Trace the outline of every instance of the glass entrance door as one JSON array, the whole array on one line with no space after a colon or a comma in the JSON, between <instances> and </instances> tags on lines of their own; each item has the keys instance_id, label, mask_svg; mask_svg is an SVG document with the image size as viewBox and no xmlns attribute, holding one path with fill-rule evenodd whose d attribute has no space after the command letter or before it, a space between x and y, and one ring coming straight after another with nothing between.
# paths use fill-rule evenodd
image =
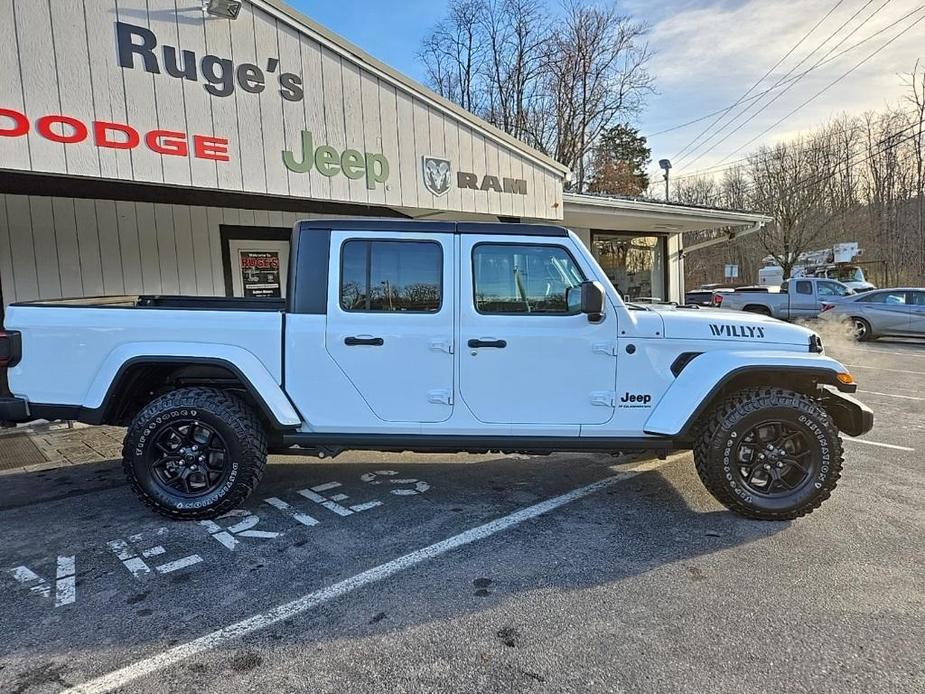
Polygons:
<instances>
[{"instance_id":1,"label":"glass entrance door","mask_svg":"<svg viewBox=\"0 0 925 694\"><path fill-rule=\"evenodd\" d=\"M606 232L592 231L591 244L593 255L601 266L610 280L624 298L631 300L654 300L663 301L667 300L666 282L666 237L641 235L630 232Z\"/></svg>"}]
</instances>

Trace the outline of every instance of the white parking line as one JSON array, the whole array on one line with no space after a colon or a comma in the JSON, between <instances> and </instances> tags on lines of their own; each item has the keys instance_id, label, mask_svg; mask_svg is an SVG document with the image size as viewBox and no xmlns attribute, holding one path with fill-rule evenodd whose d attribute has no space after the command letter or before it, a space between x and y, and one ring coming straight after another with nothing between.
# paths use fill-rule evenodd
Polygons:
<instances>
[{"instance_id":1,"label":"white parking line","mask_svg":"<svg viewBox=\"0 0 925 694\"><path fill-rule=\"evenodd\" d=\"M925 401L925 398L921 397L910 396L895 394L891 394L873 391L861 390L856 391L860 393L878 396L888 397L902 399L917 401Z\"/></svg>"},{"instance_id":2,"label":"white parking line","mask_svg":"<svg viewBox=\"0 0 925 694\"><path fill-rule=\"evenodd\" d=\"M842 350L847 350L859 352L867 354L879 354L903 356L921 357L925 356L925 353L911 350L904 352L890 351L874 348L866 348L848 347L840 345L832 348L832 351L836 352Z\"/></svg>"},{"instance_id":3,"label":"white parking line","mask_svg":"<svg viewBox=\"0 0 925 694\"><path fill-rule=\"evenodd\" d=\"M125 686L129 683L198 654L296 616L365 586L380 581L459 547L479 541L642 473L658 468L670 461L652 460L621 471L612 476L539 503L410 553L332 585L227 626L187 643L182 644L67 690L65 694L103 694Z\"/></svg>"},{"instance_id":4,"label":"white parking line","mask_svg":"<svg viewBox=\"0 0 925 694\"><path fill-rule=\"evenodd\" d=\"M856 438L845 438L844 441L849 441L849 442L865 444L880 447L896 450L911 452L916 450L913 448L903 446L872 441Z\"/></svg>"},{"instance_id":5,"label":"white parking line","mask_svg":"<svg viewBox=\"0 0 925 694\"><path fill-rule=\"evenodd\" d=\"M893 369L876 366L858 365L845 363L844 365L849 368L856 368L878 370L906 374L925 375L925 372L920 371L897 369Z\"/></svg>"}]
</instances>

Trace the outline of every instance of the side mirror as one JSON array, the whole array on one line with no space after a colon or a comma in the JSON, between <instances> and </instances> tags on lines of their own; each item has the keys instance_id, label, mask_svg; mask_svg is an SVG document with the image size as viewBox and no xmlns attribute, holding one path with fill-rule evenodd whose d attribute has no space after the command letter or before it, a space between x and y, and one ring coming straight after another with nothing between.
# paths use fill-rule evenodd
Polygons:
<instances>
[{"instance_id":1,"label":"side mirror","mask_svg":"<svg viewBox=\"0 0 925 694\"><path fill-rule=\"evenodd\" d=\"M587 315L590 321L595 322L600 321L603 317L605 306L605 294L602 285L596 281L590 280L584 282L580 285L581 295L580 312Z\"/></svg>"}]
</instances>

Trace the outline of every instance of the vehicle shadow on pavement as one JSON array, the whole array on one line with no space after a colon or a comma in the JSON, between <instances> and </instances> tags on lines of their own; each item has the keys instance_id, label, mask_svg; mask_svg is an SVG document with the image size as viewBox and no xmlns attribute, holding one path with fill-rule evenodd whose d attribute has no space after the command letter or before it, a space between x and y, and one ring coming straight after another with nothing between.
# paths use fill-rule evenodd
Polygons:
<instances>
[{"instance_id":1,"label":"vehicle shadow on pavement","mask_svg":"<svg viewBox=\"0 0 925 694\"><path fill-rule=\"evenodd\" d=\"M127 489L118 463L100 463L54 471L5 475L0 494L0 529L5 541L0 557L0 634L7 654L0 659L0 691L13 690L45 670L69 685L218 629L530 505L608 477L634 463L601 455L557 455L546 457L470 456L466 462L446 462L451 456L411 456L353 453L335 461L271 464L258 491L245 508L261 522L250 528L277 535L260 538L239 532L232 550L198 522L170 522L143 508ZM707 579L692 562L698 557L769 538L790 524L749 521L721 508L700 485L689 456L676 456L657 469L618 481L611 487L481 541L454 550L387 579L248 637L247 642L305 646L366 637L478 613L535 592L584 590L672 566L691 585ZM76 556L76 601L54 608L54 587L45 597L11 579L12 570L21 565L52 581L56 556ZM144 547L161 546L169 560L197 555L202 561L165 574L152 569L132 575L107 544L120 537L137 544L139 559ZM375 492L382 505L344 517L293 492L336 482L346 499L334 503L364 502ZM317 520L316 526L302 525L264 501L269 498L280 499ZM430 487L418 494L393 495L393 489L412 489L424 479ZM244 522L240 516L219 524Z\"/></svg>"}]
</instances>

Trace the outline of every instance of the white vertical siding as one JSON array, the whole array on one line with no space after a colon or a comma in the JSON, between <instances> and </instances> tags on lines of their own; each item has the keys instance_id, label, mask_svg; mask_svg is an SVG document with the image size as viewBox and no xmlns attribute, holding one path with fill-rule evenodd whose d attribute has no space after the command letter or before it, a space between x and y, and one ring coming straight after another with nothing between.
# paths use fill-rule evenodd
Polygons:
<instances>
[{"instance_id":1,"label":"white vertical siding","mask_svg":"<svg viewBox=\"0 0 925 694\"><path fill-rule=\"evenodd\" d=\"M25 108L23 91L19 63L19 49L17 25L15 21L13 0L0 0L0 66L5 66L0 71L0 93L4 98L3 107L23 112ZM5 138L5 143L0 149L0 168L5 168L27 170L31 168L29 149L29 142L27 138Z\"/></svg>"},{"instance_id":2,"label":"white vertical siding","mask_svg":"<svg viewBox=\"0 0 925 694\"><path fill-rule=\"evenodd\" d=\"M197 295L225 295L225 283L220 231L222 225L291 229L298 220L312 217L318 214L134 202L0 194L0 281L4 302L69 297L153 293Z\"/></svg>"},{"instance_id":3,"label":"white vertical siding","mask_svg":"<svg viewBox=\"0 0 925 694\"><path fill-rule=\"evenodd\" d=\"M40 296L61 296L62 292L59 265L59 255L56 237L56 228L53 209L53 199L49 197L34 197L29 199L30 221L35 248L40 250L35 254L38 286L37 290Z\"/></svg>"},{"instance_id":4,"label":"white vertical siding","mask_svg":"<svg viewBox=\"0 0 925 694\"><path fill-rule=\"evenodd\" d=\"M13 71L21 75L19 94L27 114L38 116L60 112L59 88L56 69L55 51L48 50L52 32L49 4L45 2L33 2L25 3L14 0L15 29L19 52L15 63L4 65L4 69ZM31 155L31 170L63 173L67 170L63 144L53 142L32 133L29 138ZM5 92L1 97L6 101L8 96ZM68 27L62 27L62 31L68 31Z\"/></svg>"},{"instance_id":5,"label":"white vertical siding","mask_svg":"<svg viewBox=\"0 0 925 694\"><path fill-rule=\"evenodd\" d=\"M139 57L135 56L135 69L122 69L117 66L112 69L121 72L126 104L126 121L141 134L160 127L159 113L160 105L156 100L155 83L155 76L144 71L141 66ZM146 182L164 182L162 157L150 151L143 143L130 151L132 165L131 180ZM146 0L117 0L117 20L135 25L150 28ZM65 88L84 89L86 85L72 85ZM107 27L99 27L99 31L112 30ZM114 37L109 49L114 52ZM32 135L32 142L41 139ZM167 79L161 75L158 79Z\"/></svg>"}]
</instances>

